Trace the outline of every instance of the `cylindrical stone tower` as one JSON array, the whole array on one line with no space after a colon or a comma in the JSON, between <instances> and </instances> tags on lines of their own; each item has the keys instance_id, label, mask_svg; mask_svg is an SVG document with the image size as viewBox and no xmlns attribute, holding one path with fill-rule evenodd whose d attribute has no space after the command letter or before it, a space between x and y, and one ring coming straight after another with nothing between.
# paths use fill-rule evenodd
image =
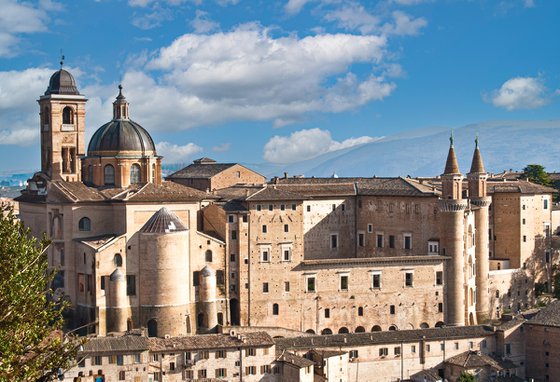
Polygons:
<instances>
[{"instance_id":1,"label":"cylindrical stone tower","mask_svg":"<svg viewBox=\"0 0 560 382\"><path fill-rule=\"evenodd\" d=\"M129 316L129 305L126 290L126 279L118 267L109 277L108 293L107 320L107 332L122 332L127 330L127 320Z\"/></svg>"},{"instance_id":2,"label":"cylindrical stone tower","mask_svg":"<svg viewBox=\"0 0 560 382\"><path fill-rule=\"evenodd\" d=\"M464 211L468 204L462 197L462 181L463 177L459 169L453 146L453 135L449 140L451 142L444 172L442 176L442 196L438 204L441 215L441 243L445 255L451 257L446 266L446 311L445 321L448 326L461 326L465 324L465 280L464 267L465 263L464 252Z\"/></svg>"},{"instance_id":3,"label":"cylindrical stone tower","mask_svg":"<svg viewBox=\"0 0 560 382\"><path fill-rule=\"evenodd\" d=\"M217 285L216 274L214 270L207 265L200 271L200 300L202 304L202 312L204 316L203 322L205 327L202 329L211 330L213 329L218 325L217 316L216 289Z\"/></svg>"},{"instance_id":4,"label":"cylindrical stone tower","mask_svg":"<svg viewBox=\"0 0 560 382\"><path fill-rule=\"evenodd\" d=\"M487 196L487 191L486 184L488 176L484 168L482 159L478 145L478 136L475 141L476 144L470 171L468 175L469 196L470 202L474 207L475 223L476 231L475 235L476 279L476 305L477 319L478 323L483 323L490 318L490 300L488 287L489 271L489 206L491 203L491 198Z\"/></svg>"},{"instance_id":5,"label":"cylindrical stone tower","mask_svg":"<svg viewBox=\"0 0 560 382\"><path fill-rule=\"evenodd\" d=\"M175 214L164 207L154 214L142 228L139 233L139 274L140 324L147 327L149 322L157 322L157 333L151 333L160 337L167 335L179 336L188 334L186 320L189 314L189 306L190 302L189 291L190 282L188 229Z\"/></svg>"}]
</instances>

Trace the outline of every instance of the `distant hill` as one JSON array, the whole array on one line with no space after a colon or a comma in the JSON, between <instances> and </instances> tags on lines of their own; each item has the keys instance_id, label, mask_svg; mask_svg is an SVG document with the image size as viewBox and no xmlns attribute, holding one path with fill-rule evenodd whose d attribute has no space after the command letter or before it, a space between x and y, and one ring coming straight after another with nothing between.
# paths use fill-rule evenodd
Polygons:
<instances>
[{"instance_id":1,"label":"distant hill","mask_svg":"<svg viewBox=\"0 0 560 382\"><path fill-rule=\"evenodd\" d=\"M335 173L339 176L430 176L442 174L449 145L450 128L429 128L385 137L381 140L347 149L328 153L312 159L289 165L273 165L267 164L250 166L267 177L282 176L285 170L290 175L299 175L323 177ZM469 171L474 147L474 140L478 131L481 152L487 172L499 172L510 169L519 170L531 163L541 164L550 172L560 170L560 120L546 121L494 121L468 125L454 130L455 148L461 172L465 174Z\"/></svg>"}]
</instances>

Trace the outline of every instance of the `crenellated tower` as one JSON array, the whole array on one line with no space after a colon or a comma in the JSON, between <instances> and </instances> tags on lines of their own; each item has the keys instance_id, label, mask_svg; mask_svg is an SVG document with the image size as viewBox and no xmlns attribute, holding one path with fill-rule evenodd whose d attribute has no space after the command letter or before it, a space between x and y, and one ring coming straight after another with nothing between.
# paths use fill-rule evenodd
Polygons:
<instances>
[{"instance_id":1,"label":"crenellated tower","mask_svg":"<svg viewBox=\"0 0 560 382\"><path fill-rule=\"evenodd\" d=\"M79 93L73 76L67 71L62 68L63 61L60 61L61 69L57 71L51 76L47 90L38 101L40 109L41 155L41 172L53 180L81 181L81 168L79 158L85 154L85 106L87 99Z\"/></svg>"},{"instance_id":2,"label":"crenellated tower","mask_svg":"<svg viewBox=\"0 0 560 382\"><path fill-rule=\"evenodd\" d=\"M490 317L490 307L488 283L489 275L489 207L491 203L491 199L487 194L487 181L488 175L485 171L479 148L478 135L475 141L475 147L470 172L467 174L469 195L471 205L473 205L476 230L475 234L476 282L476 302L477 322L482 323Z\"/></svg>"},{"instance_id":3,"label":"crenellated tower","mask_svg":"<svg viewBox=\"0 0 560 382\"><path fill-rule=\"evenodd\" d=\"M446 267L446 315L445 321L448 326L460 326L465 325L465 309L466 303L464 266L465 262L464 255L464 212L467 207L467 203L462 196L462 182L463 178L458 166L453 144L453 134L450 138L450 146L444 172L441 176L442 180L442 195L438 205L442 216L441 241L443 254L450 257Z\"/></svg>"}]
</instances>

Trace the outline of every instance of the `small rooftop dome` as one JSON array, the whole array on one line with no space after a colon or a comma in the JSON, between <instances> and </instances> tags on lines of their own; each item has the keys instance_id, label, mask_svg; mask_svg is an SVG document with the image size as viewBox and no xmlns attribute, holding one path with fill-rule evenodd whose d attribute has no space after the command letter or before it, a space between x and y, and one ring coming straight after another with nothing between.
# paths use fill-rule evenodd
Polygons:
<instances>
[{"instance_id":1,"label":"small rooftop dome","mask_svg":"<svg viewBox=\"0 0 560 382\"><path fill-rule=\"evenodd\" d=\"M51 76L48 87L44 95L58 94L65 95L78 95L80 94L78 90L74 79L71 73L61 68L61 69L57 71Z\"/></svg>"}]
</instances>

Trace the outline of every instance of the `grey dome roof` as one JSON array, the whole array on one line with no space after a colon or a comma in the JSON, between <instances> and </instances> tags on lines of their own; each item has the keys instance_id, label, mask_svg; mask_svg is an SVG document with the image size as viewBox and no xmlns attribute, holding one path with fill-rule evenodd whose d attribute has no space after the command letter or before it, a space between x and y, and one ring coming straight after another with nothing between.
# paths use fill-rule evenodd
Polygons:
<instances>
[{"instance_id":1,"label":"grey dome roof","mask_svg":"<svg viewBox=\"0 0 560 382\"><path fill-rule=\"evenodd\" d=\"M44 95L56 94L71 95L78 95L80 94L76 86L75 80L71 74L67 71L63 69L60 69L53 74L50 79L48 87Z\"/></svg>"},{"instance_id":2,"label":"grey dome roof","mask_svg":"<svg viewBox=\"0 0 560 382\"><path fill-rule=\"evenodd\" d=\"M88 156L95 155L116 155L120 152L126 151L136 153L127 153L134 155L157 155L154 143L150 135L144 128L134 121L120 119L118 120L113 120L100 127L94 134L89 142L88 151Z\"/></svg>"}]
</instances>

